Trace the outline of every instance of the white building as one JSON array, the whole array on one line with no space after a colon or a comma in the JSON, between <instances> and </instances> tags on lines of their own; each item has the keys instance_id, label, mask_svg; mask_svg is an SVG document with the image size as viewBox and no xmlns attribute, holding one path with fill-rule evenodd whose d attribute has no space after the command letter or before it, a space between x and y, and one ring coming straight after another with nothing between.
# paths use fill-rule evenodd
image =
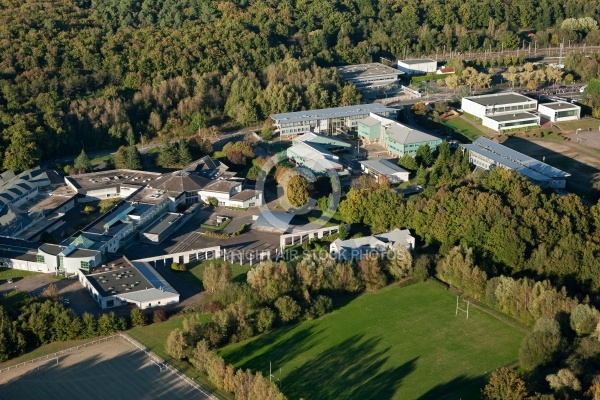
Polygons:
<instances>
[{"instance_id":1,"label":"white building","mask_svg":"<svg viewBox=\"0 0 600 400\"><path fill-rule=\"evenodd\" d=\"M430 59L409 59L405 60L398 60L398 68L403 72L410 75L419 74L434 74L437 70L437 61Z\"/></svg>"},{"instance_id":2,"label":"white building","mask_svg":"<svg viewBox=\"0 0 600 400\"><path fill-rule=\"evenodd\" d=\"M358 120L365 118L372 113L386 117L395 117L397 109L387 107L377 103L324 109L293 112L270 115L270 118L274 120L274 124L277 132L282 136L289 136L300 135L312 131L329 135L334 135L342 131L356 128Z\"/></svg>"},{"instance_id":3,"label":"white building","mask_svg":"<svg viewBox=\"0 0 600 400\"><path fill-rule=\"evenodd\" d=\"M180 294L146 262L131 262L125 257L120 257L101 266L88 273L78 269L78 279L102 309L112 308L128 304L135 304L139 309L144 309L178 303Z\"/></svg>"},{"instance_id":4,"label":"white building","mask_svg":"<svg viewBox=\"0 0 600 400\"><path fill-rule=\"evenodd\" d=\"M346 260L355 259L360 259L367 255L372 254L380 255L399 246L403 246L410 250L414 249L415 245L415 238L411 235L409 230L394 229L393 231L371 236L344 240L336 239L330 246L330 253L334 258Z\"/></svg>"},{"instance_id":5,"label":"white building","mask_svg":"<svg viewBox=\"0 0 600 400\"><path fill-rule=\"evenodd\" d=\"M538 106L538 111L541 116L553 122L557 122L573 120L578 120L580 117L581 107L577 106L577 105L562 101L556 101L556 102L540 104Z\"/></svg>"},{"instance_id":6,"label":"white building","mask_svg":"<svg viewBox=\"0 0 600 400\"><path fill-rule=\"evenodd\" d=\"M388 87L398 83L400 76L403 72L380 63L369 63L365 64L350 65L337 68L343 79L353 84L359 89L371 89L375 88Z\"/></svg>"},{"instance_id":7,"label":"white building","mask_svg":"<svg viewBox=\"0 0 600 400\"><path fill-rule=\"evenodd\" d=\"M472 164L479 168L486 170L491 170L492 168L499 167L512 170L526 177L532 182L541 186L564 189L566 186L566 179L570 174L502 145L485 138L480 137L471 144L460 144L461 147L469 151L469 159Z\"/></svg>"},{"instance_id":8,"label":"white building","mask_svg":"<svg viewBox=\"0 0 600 400\"><path fill-rule=\"evenodd\" d=\"M538 101L514 92L501 93L467 97L463 97L461 107L464 112L472 115L482 120L482 125L499 132L508 130L540 126L540 119L539 115L533 114L536 110Z\"/></svg>"},{"instance_id":9,"label":"white building","mask_svg":"<svg viewBox=\"0 0 600 400\"><path fill-rule=\"evenodd\" d=\"M314 172L324 174L329 170L335 170L339 172L343 171L343 166L339 161L339 157L326 150L320 145L314 143L301 141L290 147L286 150L288 158L296 163L309 169Z\"/></svg>"},{"instance_id":10,"label":"white building","mask_svg":"<svg viewBox=\"0 0 600 400\"><path fill-rule=\"evenodd\" d=\"M378 182L381 176L387 178L390 183L397 183L409 181L410 172L401 168L397 165L385 159L374 159L370 160L366 160L360 161L361 169L367 174L373 175Z\"/></svg>"}]
</instances>

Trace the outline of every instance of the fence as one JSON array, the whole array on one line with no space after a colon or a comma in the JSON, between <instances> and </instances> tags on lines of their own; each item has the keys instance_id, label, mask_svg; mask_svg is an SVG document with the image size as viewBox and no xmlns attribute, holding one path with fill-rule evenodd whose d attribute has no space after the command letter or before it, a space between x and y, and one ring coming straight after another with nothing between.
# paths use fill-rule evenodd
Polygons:
<instances>
[{"instance_id":1,"label":"fence","mask_svg":"<svg viewBox=\"0 0 600 400\"><path fill-rule=\"evenodd\" d=\"M76 346L50 354L27 361L11 366L0 369L0 373L22 367L26 365L39 362L43 362L56 359L58 363L58 357L63 354L86 347L94 345L101 342L120 337L124 339L139 350L145 353L151 360L155 364L159 367L160 371L168 370L175 375L181 380L200 392L209 399L214 400L220 400L216 396L208 392L181 371L158 358L138 342L125 333L119 332L120 333L98 339Z\"/></svg>"},{"instance_id":2,"label":"fence","mask_svg":"<svg viewBox=\"0 0 600 400\"><path fill-rule=\"evenodd\" d=\"M75 350L102 342L111 339L115 338L119 336L119 333L114 335L108 336L103 338L92 341L57 352L44 356L40 357L27 361L11 366L0 369L0 373L24 366L33 363L47 360L56 358L60 355Z\"/></svg>"}]
</instances>

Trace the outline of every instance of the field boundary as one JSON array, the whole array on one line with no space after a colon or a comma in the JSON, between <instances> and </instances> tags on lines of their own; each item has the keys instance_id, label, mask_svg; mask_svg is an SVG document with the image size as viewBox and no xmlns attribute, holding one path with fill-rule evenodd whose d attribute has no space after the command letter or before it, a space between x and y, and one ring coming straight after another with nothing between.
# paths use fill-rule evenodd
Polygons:
<instances>
[{"instance_id":1,"label":"field boundary","mask_svg":"<svg viewBox=\"0 0 600 400\"><path fill-rule=\"evenodd\" d=\"M214 400L219 400L216 396L205 388L203 388L199 385L191 378L181 371L167 362L161 359L156 355L147 349L143 345L133 338L126 333L121 332L116 336L120 336L123 338L135 347L142 351L159 367L160 371L166 369L177 376L181 380L185 382L195 389L199 391L208 398Z\"/></svg>"},{"instance_id":2,"label":"field boundary","mask_svg":"<svg viewBox=\"0 0 600 400\"><path fill-rule=\"evenodd\" d=\"M35 363L46 362L53 360L58 361L60 355L76 350L87 347L109 340L117 338L122 338L137 349L146 354L154 364L158 366L160 371L168 370L171 373L176 375L181 380L200 392L209 399L214 400L220 400L216 396L207 389L202 387L184 373L160 358L146 348L136 340L123 331L118 333L75 346L53 353L26 361L0 369L1 373Z\"/></svg>"},{"instance_id":3,"label":"field boundary","mask_svg":"<svg viewBox=\"0 0 600 400\"><path fill-rule=\"evenodd\" d=\"M113 339L119 336L119 334L116 334L109 336L98 339L79 345L53 353L43 356L39 357L17 364L0 369L0 373L10 370L14 369L33 363L42 361L46 361L50 359L57 359L59 355L75 350L86 347L108 340Z\"/></svg>"}]
</instances>

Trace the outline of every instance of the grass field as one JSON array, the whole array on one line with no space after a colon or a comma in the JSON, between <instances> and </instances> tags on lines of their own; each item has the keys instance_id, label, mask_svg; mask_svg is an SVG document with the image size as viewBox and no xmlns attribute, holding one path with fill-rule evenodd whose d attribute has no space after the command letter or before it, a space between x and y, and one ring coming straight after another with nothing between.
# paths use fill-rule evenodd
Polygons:
<instances>
[{"instance_id":1,"label":"grass field","mask_svg":"<svg viewBox=\"0 0 600 400\"><path fill-rule=\"evenodd\" d=\"M564 132L574 132L578 129L587 129L591 128L593 130L597 130L600 126L600 120L591 117L587 117L579 120L560 122L555 125L559 126Z\"/></svg>"},{"instance_id":2,"label":"grass field","mask_svg":"<svg viewBox=\"0 0 600 400\"><path fill-rule=\"evenodd\" d=\"M459 117L448 120L443 123L456 131L473 140L483 135L482 131L476 128L468 122Z\"/></svg>"},{"instance_id":3,"label":"grass field","mask_svg":"<svg viewBox=\"0 0 600 400\"><path fill-rule=\"evenodd\" d=\"M228 363L268 374L269 362L273 363L274 375L281 380L281 389L290 399L472 399L479 398L486 374L498 367L513 363L517 360L518 349L524 334L478 309L471 307L468 321L464 315L455 316L456 295L430 282L405 287L391 286L379 292L362 295L341 308L319 319L284 328L225 348L220 352Z\"/></svg>"}]
</instances>

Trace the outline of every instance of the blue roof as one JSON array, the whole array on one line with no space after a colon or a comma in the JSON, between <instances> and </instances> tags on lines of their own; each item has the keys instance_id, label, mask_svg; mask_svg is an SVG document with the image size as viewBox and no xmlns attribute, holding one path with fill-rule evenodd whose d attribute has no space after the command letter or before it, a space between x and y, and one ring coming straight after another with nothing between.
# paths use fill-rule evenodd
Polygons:
<instances>
[{"instance_id":1,"label":"blue roof","mask_svg":"<svg viewBox=\"0 0 600 400\"><path fill-rule=\"evenodd\" d=\"M514 170L523 175L540 182L569 177L570 174L540 161L485 138L480 137L471 144L463 144L461 146L486 157L501 165Z\"/></svg>"}]
</instances>

